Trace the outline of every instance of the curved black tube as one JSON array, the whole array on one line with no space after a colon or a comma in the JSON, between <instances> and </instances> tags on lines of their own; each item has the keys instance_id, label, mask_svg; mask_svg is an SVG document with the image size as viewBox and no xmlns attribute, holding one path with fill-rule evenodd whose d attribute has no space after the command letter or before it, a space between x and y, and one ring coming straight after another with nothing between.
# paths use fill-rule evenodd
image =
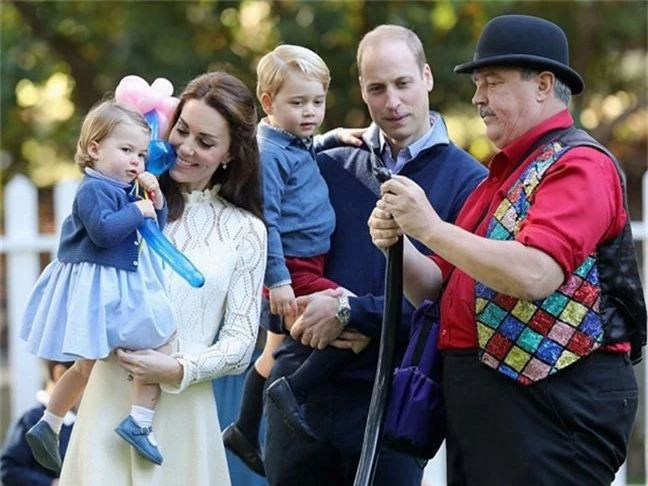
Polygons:
<instances>
[{"instance_id":1,"label":"curved black tube","mask_svg":"<svg viewBox=\"0 0 648 486\"><path fill-rule=\"evenodd\" d=\"M383 425L386 406L394 370L393 359L397 330L401 318L403 283L403 237L387 250L387 259L385 277L385 303L377 368L368 415L362 449L359 463L354 482L354 486L370 486L373 482ZM376 174L381 181L386 177L382 174Z\"/></svg>"}]
</instances>

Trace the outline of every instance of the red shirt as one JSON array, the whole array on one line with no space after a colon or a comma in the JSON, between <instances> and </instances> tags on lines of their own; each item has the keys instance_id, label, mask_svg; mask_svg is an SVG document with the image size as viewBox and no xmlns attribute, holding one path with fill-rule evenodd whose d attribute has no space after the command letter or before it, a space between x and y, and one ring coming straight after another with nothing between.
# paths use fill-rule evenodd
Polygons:
<instances>
[{"instance_id":1,"label":"red shirt","mask_svg":"<svg viewBox=\"0 0 648 486\"><path fill-rule=\"evenodd\" d=\"M623 202L623 194L618 175L613 162L607 155L590 147L575 147L564 154L546 173L533 195L533 202L516 238L522 244L536 248L550 255L561 267L566 275L576 269L597 246L619 234L627 220ZM504 148L491 159L488 176L467 199L456 220L456 225L484 237L490 220L506 193L537 154L541 147L537 147L517 169L515 165L537 140L548 131L568 127L574 122L567 109L540 124ZM477 337L475 319L474 279L456 268L448 280L441 299L441 330L439 342L439 349L477 348ZM436 254L433 258L446 278L452 266ZM478 221L487 207L486 217Z\"/></svg>"}]
</instances>

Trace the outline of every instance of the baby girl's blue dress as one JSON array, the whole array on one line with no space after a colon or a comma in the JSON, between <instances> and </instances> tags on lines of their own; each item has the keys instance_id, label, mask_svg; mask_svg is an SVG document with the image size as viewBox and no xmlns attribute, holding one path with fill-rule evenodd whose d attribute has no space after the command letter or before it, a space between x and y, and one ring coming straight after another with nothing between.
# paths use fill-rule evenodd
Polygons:
<instances>
[{"instance_id":1,"label":"baby girl's blue dress","mask_svg":"<svg viewBox=\"0 0 648 486\"><path fill-rule=\"evenodd\" d=\"M107 357L114 348L137 349L154 349L168 342L175 331L175 322L173 310L167 296L162 262L140 237L139 261L137 270L133 272L87 262L75 263L64 263L56 259L49 264L38 279L29 299L21 324L20 337L25 341L29 352L43 358L60 361L71 361L79 359L101 359ZM118 187L129 186L110 179Z\"/></svg>"}]
</instances>

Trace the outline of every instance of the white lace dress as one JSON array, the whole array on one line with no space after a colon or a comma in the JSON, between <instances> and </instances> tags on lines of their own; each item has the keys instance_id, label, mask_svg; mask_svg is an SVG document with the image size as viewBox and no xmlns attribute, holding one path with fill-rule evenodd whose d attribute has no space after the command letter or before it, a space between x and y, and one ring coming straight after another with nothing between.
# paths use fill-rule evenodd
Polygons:
<instances>
[{"instance_id":1,"label":"white lace dress","mask_svg":"<svg viewBox=\"0 0 648 486\"><path fill-rule=\"evenodd\" d=\"M209 191L186 194L186 208L182 219L169 223L165 228L166 235L196 266L206 277L206 284L200 289L192 288L180 277L167 268L169 295L177 316L178 350L177 356L184 367L184 378L177 388L163 386L163 393L155 416L153 428L165 461L161 467L140 458L113 430L130 410L130 389L126 376L114 358L96 364L83 398L63 467L60 486L162 486L167 485L228 486L230 481L211 382L214 378L243 372L250 361L256 338L260 313L261 291L266 259L266 228L259 219L219 198L217 187Z\"/></svg>"}]
</instances>

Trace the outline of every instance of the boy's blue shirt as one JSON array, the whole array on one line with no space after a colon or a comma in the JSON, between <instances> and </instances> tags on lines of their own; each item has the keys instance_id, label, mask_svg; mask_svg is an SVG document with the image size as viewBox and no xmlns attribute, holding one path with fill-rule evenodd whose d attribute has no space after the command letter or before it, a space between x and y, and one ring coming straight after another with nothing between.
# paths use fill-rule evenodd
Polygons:
<instances>
[{"instance_id":1,"label":"boy's blue shirt","mask_svg":"<svg viewBox=\"0 0 648 486\"><path fill-rule=\"evenodd\" d=\"M285 257L312 257L327 253L330 245L329 240L335 226L335 215L329 201L328 188L318 169L315 157L315 151L338 145L334 132L315 137L310 147L301 139L261 121L258 126L257 137L262 168L264 206L264 215L268 229L268 257L264 284L270 288L291 284L291 278L285 263Z\"/></svg>"},{"instance_id":2,"label":"boy's blue shirt","mask_svg":"<svg viewBox=\"0 0 648 486\"><path fill-rule=\"evenodd\" d=\"M103 177L86 174L83 179L76 193L71 214L64 222L62 226L58 252L59 261L69 263L89 262L135 272L138 265L139 239L136 229L144 221L144 216L134 204L130 204L129 194L131 186L125 187ZM159 227L163 228L167 218L168 210L166 202L162 210L156 210Z\"/></svg>"}]
</instances>

